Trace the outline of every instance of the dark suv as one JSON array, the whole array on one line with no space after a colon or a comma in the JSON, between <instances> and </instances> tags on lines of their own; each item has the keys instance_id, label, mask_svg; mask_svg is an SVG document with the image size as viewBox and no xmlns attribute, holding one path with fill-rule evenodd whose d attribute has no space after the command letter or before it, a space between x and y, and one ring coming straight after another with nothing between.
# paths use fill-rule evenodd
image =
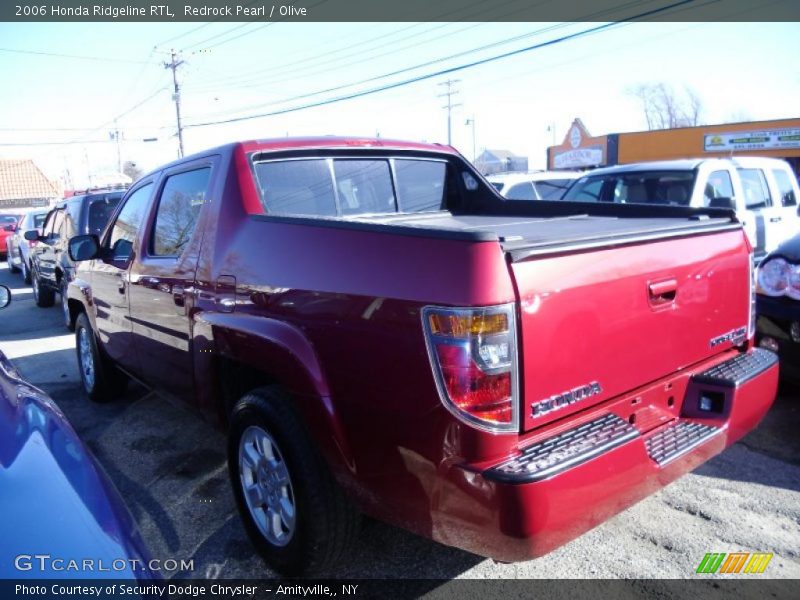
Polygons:
<instances>
[{"instance_id":1,"label":"dark suv","mask_svg":"<svg viewBox=\"0 0 800 600\"><path fill-rule=\"evenodd\" d=\"M69 238L83 234L91 234L100 235L126 190L119 190L93 190L84 194L74 196L57 204L47 215L40 235L37 231L26 232L25 238L39 242L32 250L31 264L33 293L37 306L48 307L54 305L56 292L61 294L66 326L72 328L67 307L65 290L74 273L74 265L67 250Z\"/></svg>"}]
</instances>

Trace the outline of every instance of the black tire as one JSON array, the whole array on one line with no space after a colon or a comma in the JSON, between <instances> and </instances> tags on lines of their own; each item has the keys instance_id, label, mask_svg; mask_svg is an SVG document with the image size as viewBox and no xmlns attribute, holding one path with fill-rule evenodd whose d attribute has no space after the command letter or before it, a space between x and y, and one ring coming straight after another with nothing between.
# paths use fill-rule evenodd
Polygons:
<instances>
[{"instance_id":1,"label":"black tire","mask_svg":"<svg viewBox=\"0 0 800 600\"><path fill-rule=\"evenodd\" d=\"M29 263L22 256L22 271L23 279L26 284L31 284L32 282L31 272Z\"/></svg>"},{"instance_id":2,"label":"black tire","mask_svg":"<svg viewBox=\"0 0 800 600\"><path fill-rule=\"evenodd\" d=\"M88 318L83 311L78 317L75 324L77 361L84 389L88 396L93 402L104 403L115 400L124 393L128 379L99 348Z\"/></svg>"},{"instance_id":3,"label":"black tire","mask_svg":"<svg viewBox=\"0 0 800 600\"><path fill-rule=\"evenodd\" d=\"M246 530L252 542L270 568L285 576L306 575L323 572L332 567L345 556L358 534L359 516L336 483L322 457L312 442L310 436L292 404L292 398L276 385L253 390L238 401L231 414L228 447L229 474L237 505ZM260 430L274 443L273 463L284 464L289 485L280 489L280 482L250 487L258 487L261 507L254 510L268 514L270 499L292 499L294 503L292 533L280 544L269 540L256 522L245 498L244 489L248 468L240 457L240 446L247 448L247 441ZM286 521L282 519L278 528L283 528ZM264 460L265 468L272 462Z\"/></svg>"},{"instance_id":4,"label":"black tire","mask_svg":"<svg viewBox=\"0 0 800 600\"><path fill-rule=\"evenodd\" d=\"M55 302L55 291L48 287L41 284L39 277L33 273L32 280L33 294L36 305L40 307L47 308L52 307Z\"/></svg>"},{"instance_id":5,"label":"black tire","mask_svg":"<svg viewBox=\"0 0 800 600\"><path fill-rule=\"evenodd\" d=\"M62 316L64 320L64 324L67 329L74 332L75 325L71 317L68 301L67 291L68 283L63 276L60 282L60 297Z\"/></svg>"},{"instance_id":6,"label":"black tire","mask_svg":"<svg viewBox=\"0 0 800 600\"><path fill-rule=\"evenodd\" d=\"M13 248L9 248L7 254L7 260L8 268L11 273L19 273L21 269L13 264Z\"/></svg>"}]
</instances>

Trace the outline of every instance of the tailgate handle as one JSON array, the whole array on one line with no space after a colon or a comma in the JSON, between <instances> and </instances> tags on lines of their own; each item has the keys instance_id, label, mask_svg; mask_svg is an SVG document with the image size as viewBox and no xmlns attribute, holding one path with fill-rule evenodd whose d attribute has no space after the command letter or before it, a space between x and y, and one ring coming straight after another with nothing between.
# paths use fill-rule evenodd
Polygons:
<instances>
[{"instance_id":1,"label":"tailgate handle","mask_svg":"<svg viewBox=\"0 0 800 600\"><path fill-rule=\"evenodd\" d=\"M648 284L648 288L651 302L658 304L674 301L677 291L677 280L673 279Z\"/></svg>"},{"instance_id":2,"label":"tailgate handle","mask_svg":"<svg viewBox=\"0 0 800 600\"><path fill-rule=\"evenodd\" d=\"M782 217L780 216L775 216L770 218L770 222L773 223L781 222L782 221Z\"/></svg>"}]
</instances>

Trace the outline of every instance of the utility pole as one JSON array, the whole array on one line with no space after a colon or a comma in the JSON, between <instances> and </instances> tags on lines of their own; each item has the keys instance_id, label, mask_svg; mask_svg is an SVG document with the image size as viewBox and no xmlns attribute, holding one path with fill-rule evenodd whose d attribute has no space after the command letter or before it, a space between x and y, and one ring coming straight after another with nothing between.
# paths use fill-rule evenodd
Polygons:
<instances>
[{"instance_id":1,"label":"utility pole","mask_svg":"<svg viewBox=\"0 0 800 600\"><path fill-rule=\"evenodd\" d=\"M176 110L177 126L177 130L179 145L179 158L184 157L184 148L182 131L180 107L180 90L177 78L176 71L184 62L178 55L175 50L171 50L171 61L163 63L164 67L172 70L172 74L174 86L173 101L174 99Z\"/></svg>"},{"instance_id":2,"label":"utility pole","mask_svg":"<svg viewBox=\"0 0 800 600\"><path fill-rule=\"evenodd\" d=\"M461 80L448 80L437 85L442 86L446 86L448 90L444 93L437 96L440 97L447 97L447 104L441 108L447 109L447 141L448 145L452 145L452 132L451 115L452 109L462 105L460 104L452 104L452 96L459 94L458 90L454 89L455 84L459 83Z\"/></svg>"},{"instance_id":3,"label":"utility pole","mask_svg":"<svg viewBox=\"0 0 800 600\"><path fill-rule=\"evenodd\" d=\"M116 144L118 173L122 172L121 150L120 143L120 131L118 127L116 119L114 121L114 130L110 134L111 139L115 140Z\"/></svg>"}]
</instances>

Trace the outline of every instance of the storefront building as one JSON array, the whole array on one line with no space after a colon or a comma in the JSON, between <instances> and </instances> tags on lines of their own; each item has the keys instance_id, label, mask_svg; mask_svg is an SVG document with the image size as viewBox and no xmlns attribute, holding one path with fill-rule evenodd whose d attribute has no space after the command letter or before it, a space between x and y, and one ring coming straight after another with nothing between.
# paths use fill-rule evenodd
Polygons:
<instances>
[{"instance_id":1,"label":"storefront building","mask_svg":"<svg viewBox=\"0 0 800 600\"><path fill-rule=\"evenodd\" d=\"M548 148L548 169L582 169L634 162L688 158L734 157L738 155L774 157L783 159L790 163L796 173L800 174L800 118L713 125L604 135L599 137L591 137L580 119L575 119L562 144Z\"/></svg>"}]
</instances>

